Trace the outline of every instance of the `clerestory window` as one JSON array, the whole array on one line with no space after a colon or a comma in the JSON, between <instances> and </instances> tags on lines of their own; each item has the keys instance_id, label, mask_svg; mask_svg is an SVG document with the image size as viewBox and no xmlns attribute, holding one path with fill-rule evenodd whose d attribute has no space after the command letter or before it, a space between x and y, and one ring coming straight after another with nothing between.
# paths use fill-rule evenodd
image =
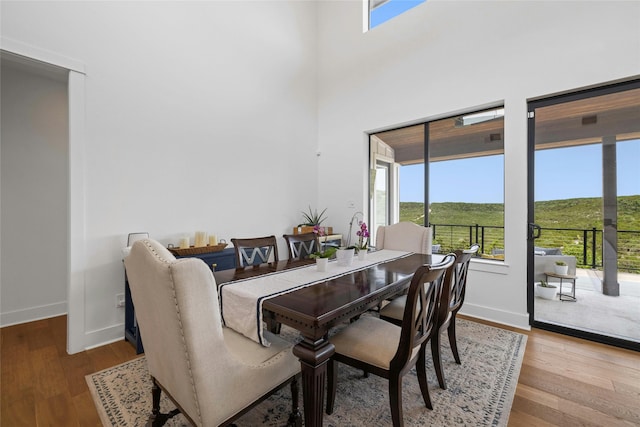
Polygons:
<instances>
[{"instance_id":1,"label":"clerestory window","mask_svg":"<svg viewBox=\"0 0 640 427\"><path fill-rule=\"evenodd\" d=\"M368 29L372 29L381 24L409 10L422 3L426 2L426 0L365 0L368 11Z\"/></svg>"}]
</instances>

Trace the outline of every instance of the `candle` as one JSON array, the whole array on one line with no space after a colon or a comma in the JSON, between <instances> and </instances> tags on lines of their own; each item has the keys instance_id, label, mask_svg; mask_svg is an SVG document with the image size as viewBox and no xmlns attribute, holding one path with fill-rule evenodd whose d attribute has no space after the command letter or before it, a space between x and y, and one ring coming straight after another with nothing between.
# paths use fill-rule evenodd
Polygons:
<instances>
[{"instance_id":1,"label":"candle","mask_svg":"<svg viewBox=\"0 0 640 427\"><path fill-rule=\"evenodd\" d=\"M206 246L206 236L207 236L206 232L201 231L197 231L195 235L195 247L202 247Z\"/></svg>"},{"instance_id":2,"label":"candle","mask_svg":"<svg viewBox=\"0 0 640 427\"><path fill-rule=\"evenodd\" d=\"M218 243L217 236L214 234L210 234L209 237L209 245L212 246L216 246Z\"/></svg>"},{"instance_id":3,"label":"candle","mask_svg":"<svg viewBox=\"0 0 640 427\"><path fill-rule=\"evenodd\" d=\"M179 243L179 247L182 249L186 249L190 247L190 243L188 235L184 237L180 238Z\"/></svg>"}]
</instances>

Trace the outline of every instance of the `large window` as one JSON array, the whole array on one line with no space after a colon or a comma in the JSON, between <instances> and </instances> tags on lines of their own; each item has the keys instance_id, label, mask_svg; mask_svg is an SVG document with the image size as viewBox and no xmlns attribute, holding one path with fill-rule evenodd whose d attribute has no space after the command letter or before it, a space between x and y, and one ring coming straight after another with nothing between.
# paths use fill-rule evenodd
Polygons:
<instances>
[{"instance_id":1,"label":"large window","mask_svg":"<svg viewBox=\"0 0 640 427\"><path fill-rule=\"evenodd\" d=\"M396 180L395 185L386 186L385 198L388 208L381 208L382 199L378 190L372 196L372 223L378 225L409 221L422 225L430 224L434 230L434 245L442 252L466 248L477 242L481 245L480 255L486 258L504 259L504 110L500 107L418 124L371 135L371 169L379 168L380 153L384 153L388 162L396 167L389 167L386 175L374 172L372 188L382 188L381 177L390 175ZM386 212L384 218L378 212Z\"/></svg>"},{"instance_id":2,"label":"large window","mask_svg":"<svg viewBox=\"0 0 640 427\"><path fill-rule=\"evenodd\" d=\"M445 252L466 247L474 243L480 244L480 255L486 258L504 259L504 111L501 107L435 121L428 123L429 171L429 222L434 230L433 243L441 246L441 251Z\"/></svg>"}]
</instances>

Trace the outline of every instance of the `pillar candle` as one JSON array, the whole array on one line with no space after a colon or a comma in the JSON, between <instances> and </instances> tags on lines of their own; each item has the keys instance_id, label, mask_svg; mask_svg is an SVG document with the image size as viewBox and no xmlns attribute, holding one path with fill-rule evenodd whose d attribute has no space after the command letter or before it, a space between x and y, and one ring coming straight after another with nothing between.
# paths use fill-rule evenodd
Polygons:
<instances>
[{"instance_id":1,"label":"pillar candle","mask_svg":"<svg viewBox=\"0 0 640 427\"><path fill-rule=\"evenodd\" d=\"M185 249L189 248L190 244L189 237L187 236L183 237L179 240L179 246L181 249Z\"/></svg>"},{"instance_id":2,"label":"pillar candle","mask_svg":"<svg viewBox=\"0 0 640 427\"><path fill-rule=\"evenodd\" d=\"M210 234L209 237L209 245L212 246L216 246L218 243L217 236L214 234Z\"/></svg>"},{"instance_id":3,"label":"pillar candle","mask_svg":"<svg viewBox=\"0 0 640 427\"><path fill-rule=\"evenodd\" d=\"M206 246L206 232L198 231L195 235L195 247L202 247Z\"/></svg>"}]
</instances>

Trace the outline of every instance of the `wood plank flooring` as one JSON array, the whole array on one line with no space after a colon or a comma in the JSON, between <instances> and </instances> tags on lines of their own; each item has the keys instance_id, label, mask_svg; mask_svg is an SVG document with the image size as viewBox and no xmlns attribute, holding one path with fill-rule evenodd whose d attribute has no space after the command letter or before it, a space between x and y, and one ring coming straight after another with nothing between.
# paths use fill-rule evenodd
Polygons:
<instances>
[{"instance_id":1,"label":"wood plank flooring","mask_svg":"<svg viewBox=\"0 0 640 427\"><path fill-rule=\"evenodd\" d=\"M526 350L508 426L640 426L640 353L625 350L535 329L529 333ZM8 427L33 426L101 426L100 421L85 381L86 375L132 359L136 357L134 348L124 340L73 355L66 354L66 315L1 329L1 350L0 392L1 400L0 425Z\"/></svg>"}]
</instances>

